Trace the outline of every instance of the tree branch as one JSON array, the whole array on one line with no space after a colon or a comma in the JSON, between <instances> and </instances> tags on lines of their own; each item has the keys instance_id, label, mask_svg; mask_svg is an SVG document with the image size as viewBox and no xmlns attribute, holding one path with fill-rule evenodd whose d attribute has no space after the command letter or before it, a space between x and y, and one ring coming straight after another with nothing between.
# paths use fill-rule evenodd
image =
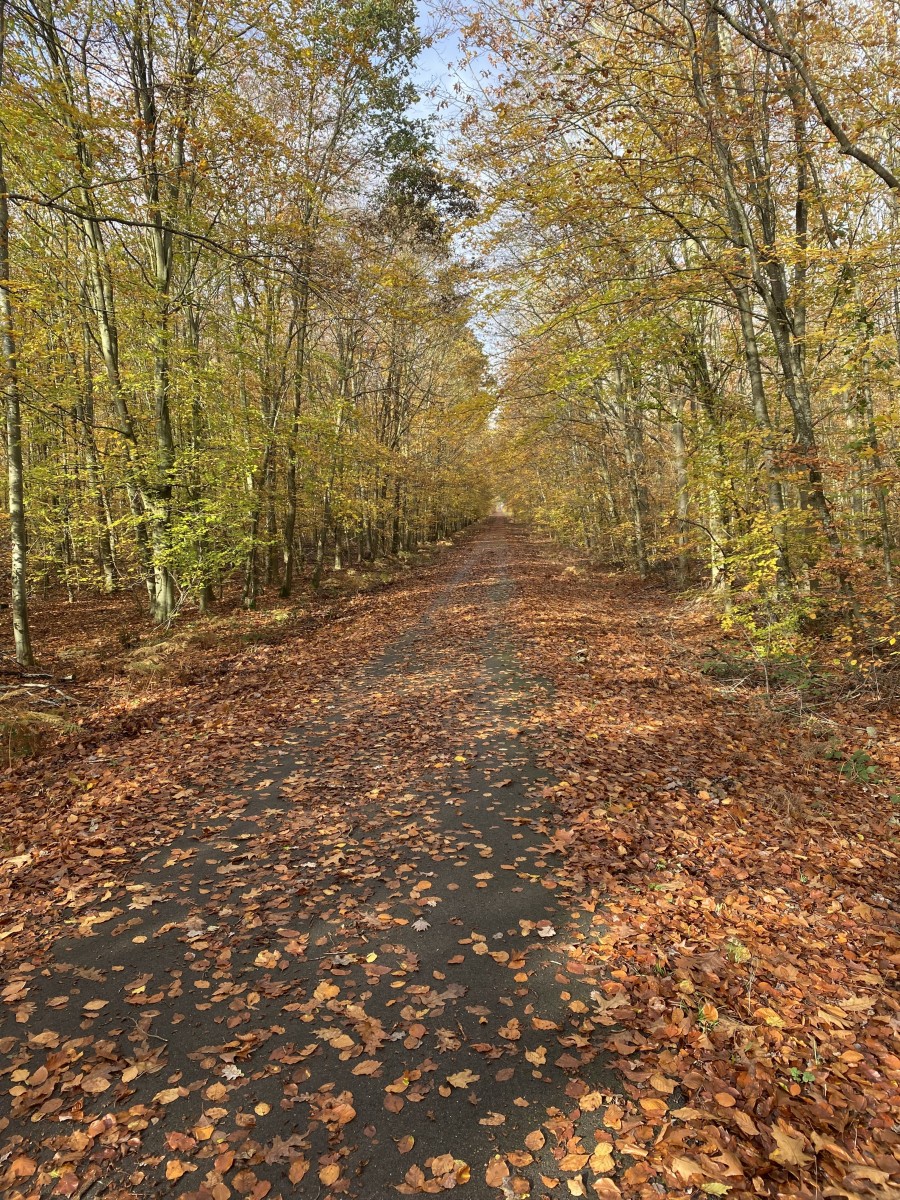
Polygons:
<instances>
[{"instance_id":1,"label":"tree branch","mask_svg":"<svg viewBox=\"0 0 900 1200\"><path fill-rule=\"evenodd\" d=\"M876 158L853 142L833 112L819 89L806 60L796 48L785 31L772 4L767 0L755 0L777 39L777 45L772 45L762 40L729 13L725 4L710 0L711 6L736 32L759 48L769 53L774 53L791 63L797 72L822 122L837 141L842 153L853 158L874 173L894 191L900 193L900 177Z\"/></svg>"}]
</instances>

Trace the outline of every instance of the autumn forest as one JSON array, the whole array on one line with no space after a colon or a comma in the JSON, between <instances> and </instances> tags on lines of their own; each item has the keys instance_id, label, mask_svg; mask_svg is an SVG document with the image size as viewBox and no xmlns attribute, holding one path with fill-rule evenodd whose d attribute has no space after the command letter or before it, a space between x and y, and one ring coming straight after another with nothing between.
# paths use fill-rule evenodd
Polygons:
<instances>
[{"instance_id":1,"label":"autumn forest","mask_svg":"<svg viewBox=\"0 0 900 1200\"><path fill-rule=\"evenodd\" d=\"M11 1197L369 1200L456 1190L481 1198L896 1200L900 1197L900 874L900 4L878 0L0 0L0 354L5 426L0 542L0 1195Z\"/></svg>"}]
</instances>

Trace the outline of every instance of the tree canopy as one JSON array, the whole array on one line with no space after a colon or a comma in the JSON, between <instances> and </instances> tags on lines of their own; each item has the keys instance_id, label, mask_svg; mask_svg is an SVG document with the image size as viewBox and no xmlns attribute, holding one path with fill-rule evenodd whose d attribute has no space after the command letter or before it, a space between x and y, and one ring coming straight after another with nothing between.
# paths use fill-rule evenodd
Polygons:
<instances>
[{"instance_id":1,"label":"tree canopy","mask_svg":"<svg viewBox=\"0 0 900 1200\"><path fill-rule=\"evenodd\" d=\"M481 516L488 500L478 462L488 409L483 352L467 324L471 311L464 274L449 248L446 218L471 207L461 184L443 178L426 128L410 118L411 68L422 42L409 0L347 5L316 1L259 6L150 3L106 5L31 1L5 10L2 103L6 257L7 393L10 405L10 493L26 511L25 528L13 535L30 581L110 589L141 578L156 620L167 623L183 605L206 605L214 585L239 573L247 606L266 585L291 594L298 553L317 564L399 550ZM19 658L30 659L22 596Z\"/></svg>"},{"instance_id":2,"label":"tree canopy","mask_svg":"<svg viewBox=\"0 0 900 1200\"><path fill-rule=\"evenodd\" d=\"M487 241L493 264L489 299L504 315L501 490L521 509L569 540L637 570L668 569L682 586L699 582L701 565L730 615L752 635L789 644L816 620L834 634L846 657L887 652L893 634L896 536L898 312L896 9L891 3L862 6L762 0L604 0L579 4L501 3L470 14L470 44L491 54L496 76L489 103L469 106L464 159L485 183Z\"/></svg>"}]
</instances>

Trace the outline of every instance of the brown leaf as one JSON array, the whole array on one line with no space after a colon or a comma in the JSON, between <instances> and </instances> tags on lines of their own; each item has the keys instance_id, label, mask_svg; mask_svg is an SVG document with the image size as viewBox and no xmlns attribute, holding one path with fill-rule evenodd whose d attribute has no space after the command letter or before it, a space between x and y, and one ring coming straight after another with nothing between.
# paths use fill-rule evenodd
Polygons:
<instances>
[{"instance_id":1,"label":"brown leaf","mask_svg":"<svg viewBox=\"0 0 900 1200\"><path fill-rule=\"evenodd\" d=\"M706 1178L706 1173L701 1165L691 1158L682 1156L675 1156L669 1164L671 1170L684 1182L702 1180Z\"/></svg>"},{"instance_id":2,"label":"brown leaf","mask_svg":"<svg viewBox=\"0 0 900 1200\"><path fill-rule=\"evenodd\" d=\"M176 1181L182 1177L185 1173L197 1171L197 1167L191 1164L187 1164L178 1159L172 1159L167 1162L165 1173L166 1179L170 1181Z\"/></svg>"},{"instance_id":3,"label":"brown leaf","mask_svg":"<svg viewBox=\"0 0 900 1200\"><path fill-rule=\"evenodd\" d=\"M447 1081L453 1087L459 1089L465 1089L480 1078L480 1075L474 1074L468 1067L451 1075L447 1076Z\"/></svg>"},{"instance_id":4,"label":"brown leaf","mask_svg":"<svg viewBox=\"0 0 900 1200\"><path fill-rule=\"evenodd\" d=\"M669 1115L685 1121L691 1121L701 1119L707 1115L701 1110L688 1106L684 1106L677 1109L671 1110Z\"/></svg>"},{"instance_id":5,"label":"brown leaf","mask_svg":"<svg viewBox=\"0 0 900 1200\"><path fill-rule=\"evenodd\" d=\"M81 1086L83 1091L89 1094L94 1095L102 1093L110 1088L111 1082L108 1077L98 1074L92 1074L83 1080ZM178 1098L178 1092L175 1088L175 1098ZM165 1103L168 1101L161 1101Z\"/></svg>"},{"instance_id":6,"label":"brown leaf","mask_svg":"<svg viewBox=\"0 0 900 1200\"><path fill-rule=\"evenodd\" d=\"M486 1182L489 1186L497 1188L502 1188L504 1183L510 1178L510 1171L508 1165L504 1159L498 1156L494 1156L488 1163L485 1176Z\"/></svg>"},{"instance_id":7,"label":"brown leaf","mask_svg":"<svg viewBox=\"0 0 900 1200\"><path fill-rule=\"evenodd\" d=\"M309 1169L310 1164L307 1159L301 1156L296 1158L291 1161L288 1172L289 1181L293 1184L299 1184L307 1173Z\"/></svg>"},{"instance_id":8,"label":"brown leaf","mask_svg":"<svg viewBox=\"0 0 900 1200\"><path fill-rule=\"evenodd\" d=\"M9 1170L10 1177L15 1180L20 1180L29 1178L37 1171L37 1164L34 1159L24 1155L19 1155L12 1160Z\"/></svg>"},{"instance_id":9,"label":"brown leaf","mask_svg":"<svg viewBox=\"0 0 900 1200\"><path fill-rule=\"evenodd\" d=\"M486 1116L479 1119L479 1124L483 1126L496 1127L505 1123L506 1118L504 1114L496 1112L489 1112Z\"/></svg>"},{"instance_id":10,"label":"brown leaf","mask_svg":"<svg viewBox=\"0 0 900 1200\"><path fill-rule=\"evenodd\" d=\"M640 1106L647 1115L652 1118L660 1118L666 1115L668 1111L668 1107L664 1101L654 1098L645 1097L639 1100Z\"/></svg>"},{"instance_id":11,"label":"brown leaf","mask_svg":"<svg viewBox=\"0 0 900 1200\"><path fill-rule=\"evenodd\" d=\"M590 1169L596 1174L600 1175L613 1170L615 1165L613 1157L613 1147L607 1143L599 1142L596 1146L590 1157L589 1162Z\"/></svg>"},{"instance_id":12,"label":"brown leaf","mask_svg":"<svg viewBox=\"0 0 900 1200\"><path fill-rule=\"evenodd\" d=\"M653 1089L664 1094L669 1095L674 1091L677 1085L676 1081L665 1076L657 1072L650 1076L649 1082Z\"/></svg>"},{"instance_id":13,"label":"brown leaf","mask_svg":"<svg viewBox=\"0 0 900 1200\"><path fill-rule=\"evenodd\" d=\"M334 1121L341 1126L345 1125L354 1120L357 1114L355 1108L350 1104L346 1102L339 1102L330 1110L330 1114Z\"/></svg>"},{"instance_id":14,"label":"brown leaf","mask_svg":"<svg viewBox=\"0 0 900 1200\"><path fill-rule=\"evenodd\" d=\"M423 1171L417 1165L413 1164L407 1171L404 1178L407 1185L412 1189L416 1191L421 1191L425 1185L426 1179Z\"/></svg>"},{"instance_id":15,"label":"brown leaf","mask_svg":"<svg viewBox=\"0 0 900 1200\"><path fill-rule=\"evenodd\" d=\"M177 1131L170 1131L166 1136L165 1141L169 1149L180 1152L191 1153L197 1146L197 1139Z\"/></svg>"},{"instance_id":16,"label":"brown leaf","mask_svg":"<svg viewBox=\"0 0 900 1200\"><path fill-rule=\"evenodd\" d=\"M803 1135L785 1122L779 1120L767 1130L776 1142L776 1148L769 1153L769 1158L783 1166L790 1167L803 1167L812 1161L811 1157L803 1152L805 1141Z\"/></svg>"},{"instance_id":17,"label":"brown leaf","mask_svg":"<svg viewBox=\"0 0 900 1200\"><path fill-rule=\"evenodd\" d=\"M736 1108L731 1115L731 1117L746 1136L754 1136L758 1135L758 1129L751 1117L743 1111Z\"/></svg>"}]
</instances>

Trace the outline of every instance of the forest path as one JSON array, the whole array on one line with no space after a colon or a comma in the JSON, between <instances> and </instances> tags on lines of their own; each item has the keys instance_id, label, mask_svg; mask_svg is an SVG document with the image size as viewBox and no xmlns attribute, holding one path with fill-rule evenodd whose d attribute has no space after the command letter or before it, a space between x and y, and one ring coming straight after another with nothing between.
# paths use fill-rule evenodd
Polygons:
<instances>
[{"instance_id":1,"label":"forest path","mask_svg":"<svg viewBox=\"0 0 900 1200\"><path fill-rule=\"evenodd\" d=\"M575 1166L594 1150L601 1095L613 1087L586 1015L590 1007L590 976L566 974L566 946L582 938L595 919L591 897L559 871L541 771L517 730L544 686L518 668L505 621L512 563L521 569L530 544L499 518L451 553L457 568L420 617L349 685L322 694L314 717L258 762L254 776L222 801L221 818L196 826L148 860L109 903L125 909L119 924L56 942L49 967L32 981L25 1020L10 1017L1 1032L14 1066L12 1119L3 1136L12 1157L6 1183L23 1195L135 1195L373 1197L444 1190L470 1181L469 1195L527 1194L541 1171L558 1175L561 1145Z\"/></svg>"}]
</instances>

